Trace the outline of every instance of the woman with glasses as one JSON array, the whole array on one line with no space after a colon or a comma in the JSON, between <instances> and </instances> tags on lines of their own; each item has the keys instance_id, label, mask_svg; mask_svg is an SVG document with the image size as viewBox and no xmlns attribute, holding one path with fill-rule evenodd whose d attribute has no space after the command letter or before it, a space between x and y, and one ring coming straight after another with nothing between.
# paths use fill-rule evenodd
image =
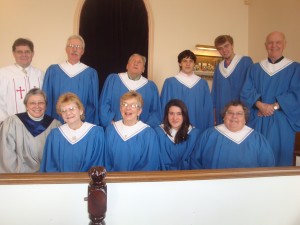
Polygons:
<instances>
[{"instance_id":1,"label":"woman with glasses","mask_svg":"<svg viewBox=\"0 0 300 225\"><path fill-rule=\"evenodd\" d=\"M38 172L40 168L40 163L42 159L43 151L47 135L50 133L51 129L58 127L61 123L59 121L45 114L47 103L45 92L37 88L33 88L27 93L24 99L24 103L26 108L26 112L13 115L4 120L0 127L0 173L29 173Z\"/></svg>"},{"instance_id":2,"label":"woman with glasses","mask_svg":"<svg viewBox=\"0 0 300 225\"><path fill-rule=\"evenodd\" d=\"M158 135L160 145L161 157L163 165L162 170L184 170L189 169L189 164L188 162L189 156L194 148L194 147L199 135L199 130L191 125L190 122L186 105L182 101L178 99L171 99L167 104L164 110L164 116L163 123L155 129Z\"/></svg>"},{"instance_id":3,"label":"woman with glasses","mask_svg":"<svg viewBox=\"0 0 300 225\"><path fill-rule=\"evenodd\" d=\"M157 136L154 130L148 125L139 120L142 112L143 100L141 95L135 91L130 91L121 96L120 103L120 111L122 116L121 120L114 122L107 127L105 131L106 147L105 156L106 154L106 160L105 164L108 171L142 171L157 170L160 168L159 153L159 148Z\"/></svg>"},{"instance_id":4,"label":"woman with glasses","mask_svg":"<svg viewBox=\"0 0 300 225\"><path fill-rule=\"evenodd\" d=\"M62 117L65 124L55 129L53 129L47 138L45 146L43 158L40 171L43 172L86 172L93 166L103 166L104 142L104 133L103 128L87 122L83 122L85 109L78 96L71 92L63 94L59 98L56 107L57 113Z\"/></svg>"},{"instance_id":5,"label":"woman with glasses","mask_svg":"<svg viewBox=\"0 0 300 225\"><path fill-rule=\"evenodd\" d=\"M194 169L225 168L238 168L261 167L275 166L275 162L273 152L268 142L265 137L251 128L245 125L249 115L249 110L241 101L233 101L226 105L223 113L224 123L208 129L202 133L200 138L196 145L191 157L191 168Z\"/></svg>"}]
</instances>

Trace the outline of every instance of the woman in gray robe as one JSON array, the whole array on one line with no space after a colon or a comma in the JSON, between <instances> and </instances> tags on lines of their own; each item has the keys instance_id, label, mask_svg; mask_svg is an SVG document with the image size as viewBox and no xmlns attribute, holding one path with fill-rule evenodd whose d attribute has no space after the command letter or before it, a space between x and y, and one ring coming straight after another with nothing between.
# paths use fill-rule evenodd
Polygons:
<instances>
[{"instance_id":1,"label":"woman in gray robe","mask_svg":"<svg viewBox=\"0 0 300 225\"><path fill-rule=\"evenodd\" d=\"M27 93L24 99L24 103L26 107L26 112L13 115L4 120L0 127L0 173L30 173L39 171L41 161L45 142L47 136L53 128L57 127L61 124L59 121L45 114L47 102L45 93L41 90L37 88L33 88Z\"/></svg>"}]
</instances>

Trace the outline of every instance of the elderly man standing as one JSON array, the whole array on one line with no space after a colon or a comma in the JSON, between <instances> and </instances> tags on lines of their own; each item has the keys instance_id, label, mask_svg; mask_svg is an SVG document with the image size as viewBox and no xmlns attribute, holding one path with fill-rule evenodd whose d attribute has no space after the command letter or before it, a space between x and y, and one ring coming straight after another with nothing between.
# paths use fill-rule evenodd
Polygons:
<instances>
[{"instance_id":1,"label":"elderly man standing","mask_svg":"<svg viewBox=\"0 0 300 225\"><path fill-rule=\"evenodd\" d=\"M44 73L41 70L32 66L31 64L34 54L34 45L32 41L28 39L22 38L18 38L13 44L12 48L12 52L16 62L12 65L4 67L0 69L0 123L6 119L9 116L27 111L23 102L26 94L33 88L40 88L42 85Z\"/></svg>"},{"instance_id":2,"label":"elderly man standing","mask_svg":"<svg viewBox=\"0 0 300 225\"><path fill-rule=\"evenodd\" d=\"M142 76L145 69L146 58L144 56L134 53L136 54L131 55L126 66L127 72L117 74L113 73L108 76L104 84L100 98L100 119L102 127L106 127L114 121L117 121L122 119L120 111L120 97L127 92L132 90L136 91L142 95L144 102L143 111L138 119L147 124L153 127L158 126L161 122L161 110L158 89L154 82L149 80Z\"/></svg>"},{"instance_id":3,"label":"elderly man standing","mask_svg":"<svg viewBox=\"0 0 300 225\"><path fill-rule=\"evenodd\" d=\"M78 35L72 35L67 39L66 48L65 48L68 58L67 60L59 64L52 65L47 69L44 80L43 89L47 95L48 99L48 104L46 114L47 114L63 122L62 118L56 113L56 104L60 95L69 92L75 93L81 100L85 108L85 121L95 124L99 124L98 106L99 98L99 86L98 75L96 70L79 61L84 53L85 43L82 37Z\"/></svg>"},{"instance_id":4,"label":"elderly man standing","mask_svg":"<svg viewBox=\"0 0 300 225\"><path fill-rule=\"evenodd\" d=\"M276 31L267 35L265 46L268 54L268 58L251 66L248 72L246 80L241 93L241 100L245 102L251 110L249 126L260 132L266 137L274 151L275 160L276 166L291 166L293 161L293 155L295 132L300 130L300 68L299 64L283 56L283 51L286 46L286 42L285 35L280 32Z\"/></svg>"}]
</instances>

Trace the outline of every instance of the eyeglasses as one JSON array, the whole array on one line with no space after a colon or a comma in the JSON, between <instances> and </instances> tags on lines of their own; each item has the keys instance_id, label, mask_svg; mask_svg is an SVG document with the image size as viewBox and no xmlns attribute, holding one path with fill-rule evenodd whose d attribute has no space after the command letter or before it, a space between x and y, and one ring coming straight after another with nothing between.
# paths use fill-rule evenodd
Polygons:
<instances>
[{"instance_id":1,"label":"eyeglasses","mask_svg":"<svg viewBox=\"0 0 300 225\"><path fill-rule=\"evenodd\" d=\"M78 49L82 49L83 47L80 45L68 44L67 47L72 48Z\"/></svg>"},{"instance_id":2,"label":"eyeglasses","mask_svg":"<svg viewBox=\"0 0 300 225\"><path fill-rule=\"evenodd\" d=\"M127 107L126 108L128 107L133 108L137 108L141 107L137 104L132 103L132 104L125 103L121 103L122 108L123 107Z\"/></svg>"},{"instance_id":3,"label":"eyeglasses","mask_svg":"<svg viewBox=\"0 0 300 225\"><path fill-rule=\"evenodd\" d=\"M244 116L244 112L236 112L236 113L231 111L227 111L226 114L232 116L236 115L238 117Z\"/></svg>"},{"instance_id":4,"label":"eyeglasses","mask_svg":"<svg viewBox=\"0 0 300 225\"><path fill-rule=\"evenodd\" d=\"M41 107L45 106L46 103L44 102L30 102L27 104L31 107L36 106Z\"/></svg>"},{"instance_id":5,"label":"eyeglasses","mask_svg":"<svg viewBox=\"0 0 300 225\"><path fill-rule=\"evenodd\" d=\"M71 106L71 107L63 109L61 109L61 113L64 114L68 112L73 112L78 108L75 106Z\"/></svg>"}]
</instances>

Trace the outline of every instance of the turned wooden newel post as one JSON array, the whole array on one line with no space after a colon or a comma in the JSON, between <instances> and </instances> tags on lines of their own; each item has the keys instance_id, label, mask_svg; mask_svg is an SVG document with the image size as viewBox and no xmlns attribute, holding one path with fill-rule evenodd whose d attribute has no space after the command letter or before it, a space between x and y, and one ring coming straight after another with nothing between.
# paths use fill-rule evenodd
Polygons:
<instances>
[{"instance_id":1,"label":"turned wooden newel post","mask_svg":"<svg viewBox=\"0 0 300 225\"><path fill-rule=\"evenodd\" d=\"M103 179L105 178L106 174L106 169L103 167L92 167L88 172L89 176L91 180L88 189L88 209L89 215L90 221L91 219L90 225L105 225L105 223L104 219L106 214L107 206L107 187L105 182Z\"/></svg>"}]
</instances>

